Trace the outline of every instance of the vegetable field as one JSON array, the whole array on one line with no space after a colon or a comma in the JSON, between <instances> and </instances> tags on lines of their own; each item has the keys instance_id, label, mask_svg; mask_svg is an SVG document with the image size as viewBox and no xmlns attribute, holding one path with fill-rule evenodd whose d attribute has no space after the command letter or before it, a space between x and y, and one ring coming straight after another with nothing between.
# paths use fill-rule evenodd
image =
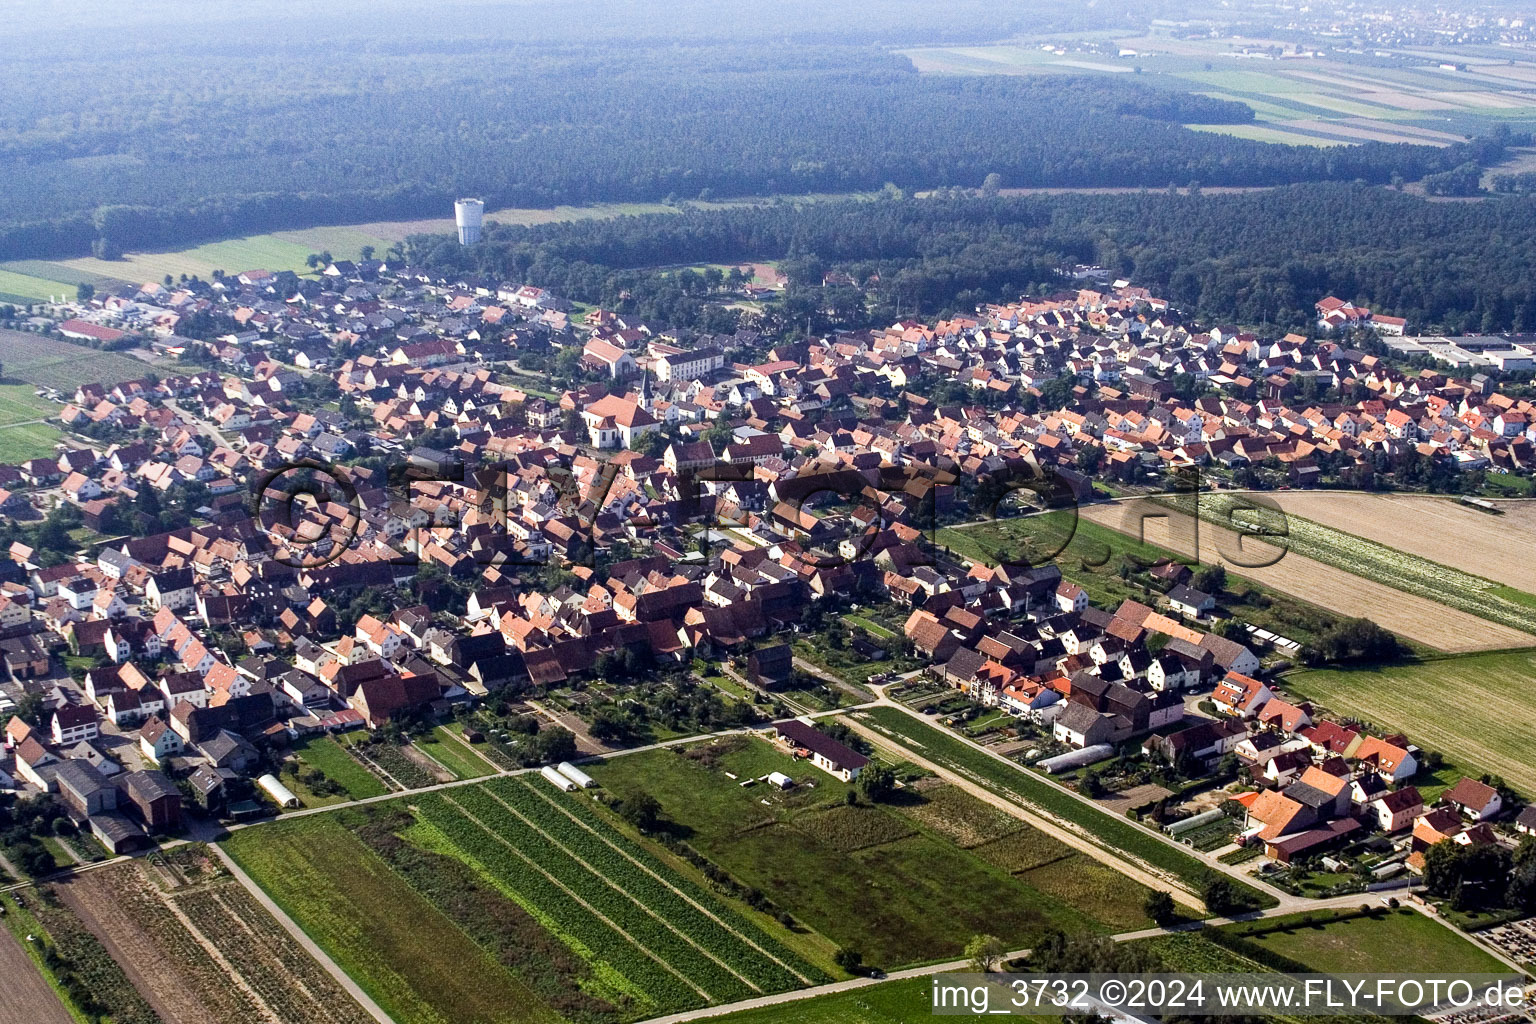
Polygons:
<instances>
[{"instance_id":1,"label":"vegetable field","mask_svg":"<svg viewBox=\"0 0 1536 1024\"><path fill-rule=\"evenodd\" d=\"M353 833L366 819L328 813L243 830L234 834L225 847L243 868L399 1024L516 1024L559 1021L560 1017L509 970L411 886Z\"/></svg>"},{"instance_id":2,"label":"vegetable field","mask_svg":"<svg viewBox=\"0 0 1536 1024\"><path fill-rule=\"evenodd\" d=\"M1096 904L1054 899L981 855L958 847L952 837L985 831L985 815L966 794L953 794L924 814L907 804L846 806L846 785L759 739L738 738L684 748L636 754L588 769L610 791L627 800L643 792L657 799L669 827L711 862L840 946L861 950L867 962L886 968L960 955L966 942L978 931L997 935L1013 948L1026 946L1049 928L1077 931L1104 928ZM795 787L782 793L761 785L743 788L742 780L761 776L779 770L795 779Z\"/></svg>"},{"instance_id":3,"label":"vegetable field","mask_svg":"<svg viewBox=\"0 0 1536 1024\"><path fill-rule=\"evenodd\" d=\"M1297 515L1285 515L1290 551L1394 588L1529 633L1536 633L1536 601L1524 593L1511 596L1496 582ZM1233 493L1200 494L1199 513L1202 519L1221 525L1231 524L1249 530L1272 528L1280 519L1274 512L1247 509ZM1188 512L1189 500L1168 498L1169 503ZM1465 515L1476 516L1481 513L1466 510Z\"/></svg>"},{"instance_id":4,"label":"vegetable field","mask_svg":"<svg viewBox=\"0 0 1536 1024\"><path fill-rule=\"evenodd\" d=\"M732 1001L827 980L827 976L726 906L721 900L678 874L617 832L580 800L557 792L542 781L518 778L433 794L417 801L418 813L442 833L465 858L477 866L575 948L583 949L654 1012Z\"/></svg>"},{"instance_id":5,"label":"vegetable field","mask_svg":"<svg viewBox=\"0 0 1536 1024\"><path fill-rule=\"evenodd\" d=\"M140 378L151 368L146 363L120 353L100 351L37 334L0 329L0 361L6 377L19 379L35 386L47 386L71 393L81 384L98 382L112 384L125 380Z\"/></svg>"},{"instance_id":6,"label":"vegetable field","mask_svg":"<svg viewBox=\"0 0 1536 1024\"><path fill-rule=\"evenodd\" d=\"M228 842L229 852L399 1023L573 1021L583 1024L631 1020L826 982L831 977L741 910L620 831L581 796L560 793L536 777L505 779L320 815L242 830Z\"/></svg>"}]
</instances>

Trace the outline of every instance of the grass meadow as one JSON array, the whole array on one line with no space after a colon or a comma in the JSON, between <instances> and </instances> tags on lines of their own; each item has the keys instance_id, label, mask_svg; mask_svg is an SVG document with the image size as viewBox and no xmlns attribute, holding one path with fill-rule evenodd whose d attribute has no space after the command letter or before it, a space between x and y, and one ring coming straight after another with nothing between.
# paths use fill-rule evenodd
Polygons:
<instances>
[{"instance_id":1,"label":"grass meadow","mask_svg":"<svg viewBox=\"0 0 1536 1024\"><path fill-rule=\"evenodd\" d=\"M1284 677L1284 687L1293 695L1313 700L1336 714L1367 720L1384 729L1400 731L1427 750L1440 751L1466 774L1495 773L1526 795L1536 795L1536 765L1529 753L1536 748L1536 694L1530 683L1536 672L1536 651L1513 651L1433 659L1386 666L1318 669L1295 672Z\"/></svg>"}]
</instances>

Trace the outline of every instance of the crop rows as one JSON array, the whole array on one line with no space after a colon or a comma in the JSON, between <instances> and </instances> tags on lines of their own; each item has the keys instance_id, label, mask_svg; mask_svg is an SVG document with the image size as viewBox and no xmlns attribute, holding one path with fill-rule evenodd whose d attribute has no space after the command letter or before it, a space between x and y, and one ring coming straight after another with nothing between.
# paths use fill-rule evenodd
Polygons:
<instances>
[{"instance_id":1,"label":"crop rows","mask_svg":"<svg viewBox=\"0 0 1536 1024\"><path fill-rule=\"evenodd\" d=\"M194 993L200 1011L213 1021L233 1023L260 1018L260 1010L240 987L231 984L221 968L137 870L130 868L114 876L115 897L94 902L106 928L125 940L134 928L140 929L151 940L147 947L159 954L150 961L156 966L147 969L157 972L169 969L181 975L185 992ZM110 910L121 911L122 919L113 921L104 912ZM170 988L173 982L159 978Z\"/></svg>"},{"instance_id":2,"label":"crop rows","mask_svg":"<svg viewBox=\"0 0 1536 1024\"><path fill-rule=\"evenodd\" d=\"M540 845L527 842L526 829L515 823L509 828L502 822L502 838L477 824L442 794L427 794L416 802L417 811L529 908L551 922L556 931L580 944L593 958L602 961L647 995L659 1010L672 1010L699 1006L706 1000L699 990L663 965L620 925L616 928L607 924L553 880L532 866L538 863L523 847ZM474 787L453 793L455 800L463 798L467 807L474 796ZM513 837L522 837L525 842L513 843Z\"/></svg>"},{"instance_id":3,"label":"crop rows","mask_svg":"<svg viewBox=\"0 0 1536 1024\"><path fill-rule=\"evenodd\" d=\"M284 930L237 885L224 885L179 896L176 901L183 913L240 972L243 979L286 1024L364 1024L370 1019L314 960L301 952Z\"/></svg>"},{"instance_id":4,"label":"crop rows","mask_svg":"<svg viewBox=\"0 0 1536 1024\"><path fill-rule=\"evenodd\" d=\"M478 789L461 800L473 814L504 837L524 839L520 847L540 867L577 894L625 932L717 1002L729 1002L762 994L720 962L711 958L709 946L691 943L689 933L673 924L658 911L652 909L652 902L661 899L663 887L651 879L635 880L635 889L620 885L606 871L623 860L608 850L611 860L594 866L582 862L578 854L533 828L490 793ZM709 935L710 946L721 942L718 935Z\"/></svg>"},{"instance_id":5,"label":"crop rows","mask_svg":"<svg viewBox=\"0 0 1536 1024\"><path fill-rule=\"evenodd\" d=\"M382 770L386 782L391 780L405 789L414 789L432 785L437 781L427 770L408 757L398 745L386 741L365 746L355 745L349 748L355 757L372 770Z\"/></svg>"},{"instance_id":6,"label":"crop rows","mask_svg":"<svg viewBox=\"0 0 1536 1024\"><path fill-rule=\"evenodd\" d=\"M598 875L634 897L699 944L762 992L794 988L811 980L803 970L798 975L770 952L771 944L761 934L755 935L728 910L701 890L687 891L685 882L660 864L645 862L620 836L600 823L580 822L545 797L542 789L521 779L492 788L492 792Z\"/></svg>"},{"instance_id":7,"label":"crop rows","mask_svg":"<svg viewBox=\"0 0 1536 1024\"><path fill-rule=\"evenodd\" d=\"M159 1024L160 1019L151 1006L133 986L121 968L94 934L90 932L74 913L59 903L57 895L50 889L43 889L21 897L26 910L35 916L64 964L50 968L74 997L74 990L65 982L64 975L72 975L88 993L104 1006L106 1014L117 1024Z\"/></svg>"},{"instance_id":8,"label":"crop rows","mask_svg":"<svg viewBox=\"0 0 1536 1024\"><path fill-rule=\"evenodd\" d=\"M581 822L650 871L665 878L671 886L725 924L738 936L781 965L795 976L791 984L818 984L832 979L733 911L711 892L669 867L639 845L630 841L609 826L591 806L583 801L541 785L531 778L501 780L487 787L505 796L505 791L512 786L524 787L544 802L558 808ZM768 988L778 984L762 978L758 983Z\"/></svg>"}]
</instances>

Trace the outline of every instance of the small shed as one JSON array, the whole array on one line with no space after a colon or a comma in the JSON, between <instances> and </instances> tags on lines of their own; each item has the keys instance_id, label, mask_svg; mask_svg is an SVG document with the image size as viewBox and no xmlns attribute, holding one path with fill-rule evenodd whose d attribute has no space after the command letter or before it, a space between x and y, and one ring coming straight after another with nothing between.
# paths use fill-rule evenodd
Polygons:
<instances>
[{"instance_id":1,"label":"small shed","mask_svg":"<svg viewBox=\"0 0 1536 1024\"><path fill-rule=\"evenodd\" d=\"M782 790L786 790L790 788L794 785L793 779L783 773L775 771L766 776L769 783Z\"/></svg>"}]
</instances>

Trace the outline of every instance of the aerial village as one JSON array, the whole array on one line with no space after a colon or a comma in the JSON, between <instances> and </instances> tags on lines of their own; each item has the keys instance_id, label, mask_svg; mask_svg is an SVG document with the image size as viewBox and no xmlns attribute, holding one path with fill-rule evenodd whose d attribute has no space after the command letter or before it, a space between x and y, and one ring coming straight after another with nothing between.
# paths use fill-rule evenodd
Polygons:
<instances>
[{"instance_id":1,"label":"aerial village","mask_svg":"<svg viewBox=\"0 0 1536 1024\"><path fill-rule=\"evenodd\" d=\"M1427 798L1414 783L1441 752L1290 699L1272 673L1300 658L1307 639L1245 620L1216 568L1166 560L1122 569L1135 597L1094 592L1072 579L1069 560L993 560L964 554L946 538L970 524L1160 488L1189 470L1229 486L1295 488L1366 479L1406 459L1431 474L1525 474L1536 459L1536 407L1502 394L1494 365L1464 378L1355 347L1373 325L1368 309L1331 297L1317 303L1322 340L1192 324L1146 289L1092 277L1081 290L976 309L974 316L784 342L745 328L729 336L693 336L607 310L574 311L548 290L371 260L325 264L317 280L259 270L56 305L21 326L95 346L143 345L172 367L55 396L71 440L56 457L0 467L0 506L15 537L0 564L0 642L6 727L0 786L46 801L111 854L312 803L325 784L288 752L308 735L347 736L349 754L393 791L443 782L442 766L412 742L433 721L458 720L478 754L500 769L569 762L669 733L761 728L839 779L856 778L866 756L812 726L818 711L885 699L904 703L1189 844L1202 856L1338 892L1405 885L1434 844L1512 844L1536 819L1499 780L1450 779ZM240 330L202 341L176 332L183 320L226 315ZM1052 497L998 501L1014 479L1047 480ZM1403 324L1377 316L1375 330L1395 338Z\"/></svg>"}]
</instances>

